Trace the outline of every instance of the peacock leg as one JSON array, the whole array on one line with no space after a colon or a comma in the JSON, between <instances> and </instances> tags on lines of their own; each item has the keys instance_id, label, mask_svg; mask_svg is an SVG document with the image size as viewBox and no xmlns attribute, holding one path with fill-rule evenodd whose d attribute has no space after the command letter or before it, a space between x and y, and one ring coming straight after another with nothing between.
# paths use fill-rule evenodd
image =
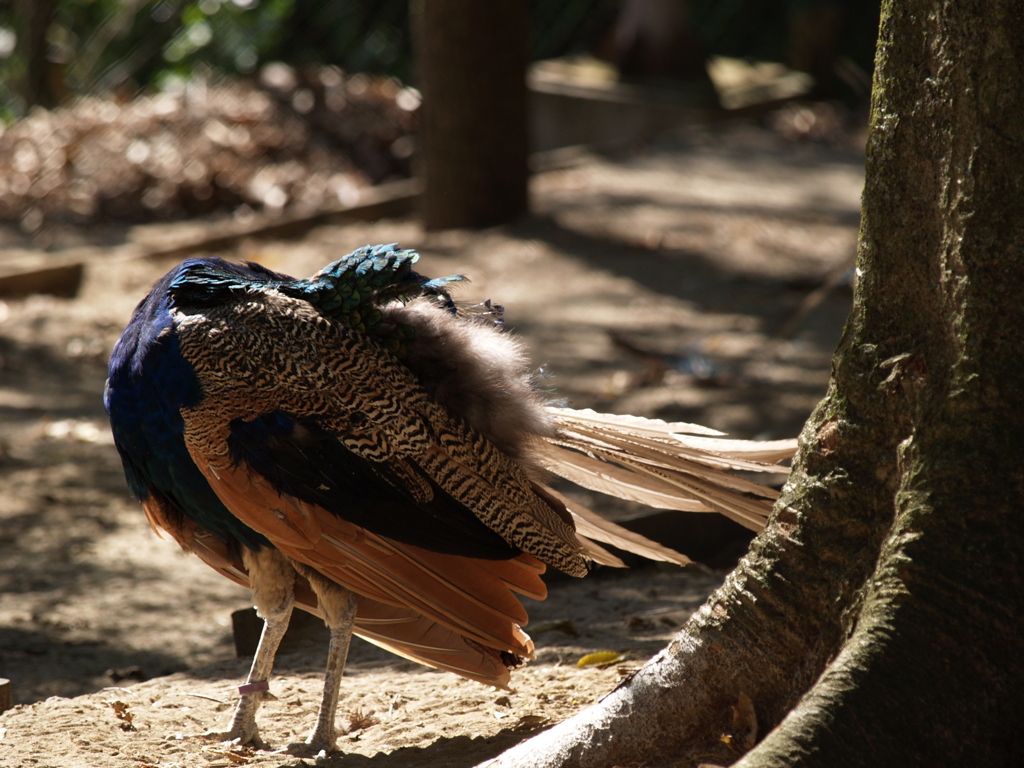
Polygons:
<instances>
[{"instance_id":1,"label":"peacock leg","mask_svg":"<svg viewBox=\"0 0 1024 768\"><path fill-rule=\"evenodd\" d=\"M334 750L337 737L335 721L341 680L345 667L356 616L357 598L353 592L331 581L325 579L314 571L296 566L309 581L318 598L319 608L330 631L330 642L324 682L324 690L316 725L305 742L313 752Z\"/></svg>"},{"instance_id":2,"label":"peacock leg","mask_svg":"<svg viewBox=\"0 0 1024 768\"><path fill-rule=\"evenodd\" d=\"M246 683L240 687L241 696L227 731L209 731L206 736L224 741L237 741L262 749L266 748L259 735L256 714L262 701L270 696L267 684L278 648L288 626L294 603L295 571L286 558L277 551L267 547L256 553L243 549L242 558L248 572L253 594L253 603L265 623Z\"/></svg>"}]
</instances>

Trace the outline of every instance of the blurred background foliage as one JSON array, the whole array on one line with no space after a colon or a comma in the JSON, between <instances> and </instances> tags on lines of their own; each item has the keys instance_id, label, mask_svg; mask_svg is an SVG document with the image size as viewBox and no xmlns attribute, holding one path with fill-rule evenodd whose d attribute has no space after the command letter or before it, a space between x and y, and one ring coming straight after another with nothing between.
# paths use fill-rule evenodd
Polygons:
<instances>
[{"instance_id":1,"label":"blurred background foliage","mask_svg":"<svg viewBox=\"0 0 1024 768\"><path fill-rule=\"evenodd\" d=\"M32 103L51 107L71 95L115 93L128 98L145 89L165 89L199 74L249 76L270 60L298 66L331 64L349 72L381 73L415 83L407 0L0 0L0 114L9 119L23 114ZM689 49L690 58L700 61L709 54L782 62L826 80L835 76L848 82L870 76L880 0L528 0L531 14L531 58L536 61L589 51L619 64L626 74L673 76L636 50L660 44Z\"/></svg>"},{"instance_id":2,"label":"blurred background foliage","mask_svg":"<svg viewBox=\"0 0 1024 768\"><path fill-rule=\"evenodd\" d=\"M408 0L88 0L14 0L0 5L0 104L6 117L21 115L32 101L48 107L72 94L120 92L127 95L149 88L166 89L197 74L249 76L267 61L280 61L296 66L333 64L347 71L387 74L409 83L413 80ZM531 0L535 17L534 58L547 58L592 47L615 20L618 0ZM35 93L25 92L31 56L42 58L48 76ZM32 17L49 16L43 50L30 51Z\"/></svg>"},{"instance_id":3,"label":"blurred background foliage","mask_svg":"<svg viewBox=\"0 0 1024 768\"><path fill-rule=\"evenodd\" d=\"M431 0L0 0L0 225L12 224L37 247L57 242L52 225L173 220L216 213L245 218L255 212L312 211L357 200L362 188L411 175L416 161L420 95L416 86L410 6ZM594 69L622 81L676 90L687 105L701 92L730 109L726 94L708 72L722 61L778 62L767 69L806 72L813 87L794 96L761 96L762 112L799 97L786 120L796 138L826 139L840 129L849 105L864 105L869 90L880 0L520 0L529 4L531 60L573 59L568 69Z\"/></svg>"}]
</instances>

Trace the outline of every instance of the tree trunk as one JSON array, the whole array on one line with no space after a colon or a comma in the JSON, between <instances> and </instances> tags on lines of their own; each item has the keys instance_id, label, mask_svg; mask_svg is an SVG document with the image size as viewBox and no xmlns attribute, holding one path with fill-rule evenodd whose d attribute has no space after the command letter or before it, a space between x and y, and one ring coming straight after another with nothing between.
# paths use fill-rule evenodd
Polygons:
<instances>
[{"instance_id":1,"label":"tree trunk","mask_svg":"<svg viewBox=\"0 0 1024 768\"><path fill-rule=\"evenodd\" d=\"M526 0L499 0L490 3L477 0L416 0L412 7L417 59L417 83L424 95L420 126L420 169L425 181L422 212L426 229L485 227L509 221L527 211L528 154L526 69L528 58L528 17Z\"/></svg>"},{"instance_id":2,"label":"tree trunk","mask_svg":"<svg viewBox=\"0 0 1024 768\"><path fill-rule=\"evenodd\" d=\"M58 97L54 83L54 64L48 60L48 43L46 37L55 13L55 0L16 0L15 7L18 23L18 50L24 62L25 71L21 89L27 107L40 106L49 108L57 105Z\"/></svg>"},{"instance_id":3,"label":"tree trunk","mask_svg":"<svg viewBox=\"0 0 1024 768\"><path fill-rule=\"evenodd\" d=\"M748 718L733 719L742 693L752 700L761 741L738 762L741 766L1018 765L1024 758L1019 691L1024 683L1024 557L1024 447L1024 34L1024 0L888 0L883 8L876 68L854 307L837 354L829 392L804 428L794 470L768 526L739 566L664 652L598 704L496 759L490 766L515 767L729 764L743 751Z\"/></svg>"}]
</instances>

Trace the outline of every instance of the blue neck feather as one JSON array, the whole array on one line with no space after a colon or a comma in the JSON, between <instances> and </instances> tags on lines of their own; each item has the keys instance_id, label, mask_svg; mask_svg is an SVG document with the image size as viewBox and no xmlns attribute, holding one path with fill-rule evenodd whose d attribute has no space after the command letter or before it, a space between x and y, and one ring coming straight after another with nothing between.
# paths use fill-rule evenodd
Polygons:
<instances>
[{"instance_id":1,"label":"blue neck feather","mask_svg":"<svg viewBox=\"0 0 1024 768\"><path fill-rule=\"evenodd\" d=\"M186 447L183 435L184 425L180 409L197 404L203 396L192 366L181 355L178 338L172 327L168 289L173 280L197 260L190 260L166 276L136 309L128 326L113 350L104 402L111 421L116 446L122 458L128 483L134 494L142 501L155 494L167 501L174 512L190 519L225 542L235 540L256 551L268 543L266 539L237 520L220 501L194 463Z\"/></svg>"}]
</instances>

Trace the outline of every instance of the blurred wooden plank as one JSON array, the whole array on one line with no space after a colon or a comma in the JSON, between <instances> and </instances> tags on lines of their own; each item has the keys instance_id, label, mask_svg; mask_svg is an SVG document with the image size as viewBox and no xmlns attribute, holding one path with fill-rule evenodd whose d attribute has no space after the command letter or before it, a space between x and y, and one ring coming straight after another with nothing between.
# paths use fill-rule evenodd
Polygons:
<instances>
[{"instance_id":1,"label":"blurred wooden plank","mask_svg":"<svg viewBox=\"0 0 1024 768\"><path fill-rule=\"evenodd\" d=\"M206 229L206 234L163 247L156 247L138 243L128 243L115 247L77 248L58 253L23 252L8 255L6 263L0 263L0 297L16 298L39 293L71 298L78 294L86 264L92 261L109 262L136 259L182 259L193 254L228 250L247 239L298 238L317 226L355 221L370 221L407 215L416 209L422 187L419 179L408 179L368 188L357 205L323 210L308 214L259 219L254 223L246 225L215 224Z\"/></svg>"},{"instance_id":2,"label":"blurred wooden plank","mask_svg":"<svg viewBox=\"0 0 1024 768\"><path fill-rule=\"evenodd\" d=\"M61 263L49 266L49 260L36 259L39 263L48 265L26 268L25 264L17 265L11 270L0 271L0 297L13 298L36 294L48 294L60 297L71 298L77 295L84 273L84 263L77 259L61 259Z\"/></svg>"},{"instance_id":3,"label":"blurred wooden plank","mask_svg":"<svg viewBox=\"0 0 1024 768\"><path fill-rule=\"evenodd\" d=\"M246 239L295 238L318 226L356 221L369 221L406 215L416 210L423 183L418 179L406 179L365 189L358 205L317 211L311 214L284 216L233 229L226 233L219 226L217 233L197 240L160 249L148 248L142 256L146 258L182 258L198 252L213 252L227 250Z\"/></svg>"},{"instance_id":4,"label":"blurred wooden plank","mask_svg":"<svg viewBox=\"0 0 1024 768\"><path fill-rule=\"evenodd\" d=\"M231 615L232 632L235 649L236 657L254 656L263 630L264 622L258 615L255 608L250 607L233 611Z\"/></svg>"}]
</instances>

